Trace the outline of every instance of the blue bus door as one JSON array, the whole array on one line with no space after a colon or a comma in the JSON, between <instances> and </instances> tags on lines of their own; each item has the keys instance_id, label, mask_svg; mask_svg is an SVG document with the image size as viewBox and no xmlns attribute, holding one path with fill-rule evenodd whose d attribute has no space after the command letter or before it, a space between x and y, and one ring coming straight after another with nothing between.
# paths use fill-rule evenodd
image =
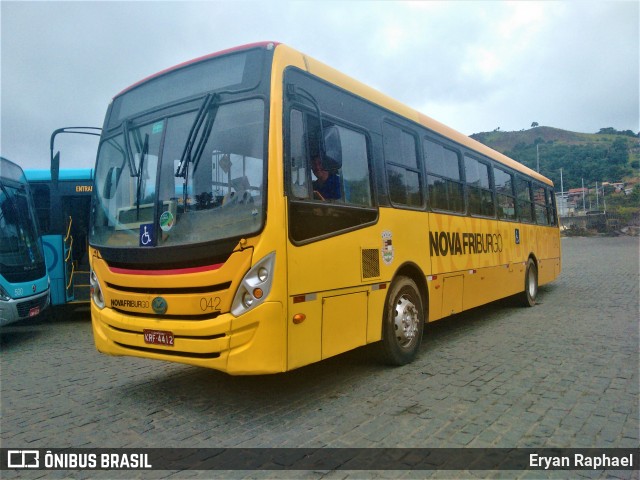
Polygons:
<instances>
[{"instance_id":1,"label":"blue bus door","mask_svg":"<svg viewBox=\"0 0 640 480\"><path fill-rule=\"evenodd\" d=\"M51 303L53 306L66 304L74 300L73 275L73 262L71 261L72 245L72 241L70 236L62 235L44 235L42 238L46 263L50 278Z\"/></svg>"}]
</instances>

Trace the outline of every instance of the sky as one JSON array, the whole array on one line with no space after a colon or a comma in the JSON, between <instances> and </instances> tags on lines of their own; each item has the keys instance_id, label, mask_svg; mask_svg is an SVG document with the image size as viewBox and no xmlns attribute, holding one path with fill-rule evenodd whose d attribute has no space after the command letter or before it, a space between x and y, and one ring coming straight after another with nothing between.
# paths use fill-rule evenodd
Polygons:
<instances>
[{"instance_id":1,"label":"sky","mask_svg":"<svg viewBox=\"0 0 640 480\"><path fill-rule=\"evenodd\" d=\"M14 2L2 0L0 4L0 154L27 168L49 168L49 138L54 129L72 126L101 126L111 97L142 78L188 60L238 45L267 40L283 42L342 71L465 134L496 130L513 131L531 128L532 123L591 134L605 127L639 132L640 1L548 1L538 2L450 1L292 0L180 2L133 1ZM97 144L95 137L64 135L56 139L56 149L62 150L62 168L94 166Z\"/></svg>"}]
</instances>

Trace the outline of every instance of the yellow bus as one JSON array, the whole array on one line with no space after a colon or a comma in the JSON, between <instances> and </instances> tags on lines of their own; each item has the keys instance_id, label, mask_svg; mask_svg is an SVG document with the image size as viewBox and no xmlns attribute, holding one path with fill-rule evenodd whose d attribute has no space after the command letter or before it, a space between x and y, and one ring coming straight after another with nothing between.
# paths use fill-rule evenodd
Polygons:
<instances>
[{"instance_id":1,"label":"yellow bus","mask_svg":"<svg viewBox=\"0 0 640 480\"><path fill-rule=\"evenodd\" d=\"M555 279L561 270L560 239L552 182L536 172L284 44L265 42L238 47L190 61L149 77L116 95L108 108L96 162L90 233L93 334L99 352L178 362L239 374L282 373L376 341L385 360L394 366L412 362L419 350L425 324L507 296L519 295L525 305L534 306L539 286Z\"/></svg>"}]
</instances>

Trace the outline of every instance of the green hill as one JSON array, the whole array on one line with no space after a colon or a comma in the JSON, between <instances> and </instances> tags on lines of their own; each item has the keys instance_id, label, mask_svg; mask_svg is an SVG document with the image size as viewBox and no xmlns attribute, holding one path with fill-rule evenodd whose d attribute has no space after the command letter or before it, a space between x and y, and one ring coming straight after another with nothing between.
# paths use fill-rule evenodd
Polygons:
<instances>
[{"instance_id":1,"label":"green hill","mask_svg":"<svg viewBox=\"0 0 640 480\"><path fill-rule=\"evenodd\" d=\"M621 132L611 128L604 128L595 134L573 132L550 127L539 126L526 130L510 132L497 131L477 133L470 137L536 170L539 161L540 173L553 180L559 190L561 168L563 175L564 190L581 187L583 179L586 185L593 185L597 182L624 182L637 183L640 164L640 145L638 136L629 130Z\"/></svg>"}]
</instances>

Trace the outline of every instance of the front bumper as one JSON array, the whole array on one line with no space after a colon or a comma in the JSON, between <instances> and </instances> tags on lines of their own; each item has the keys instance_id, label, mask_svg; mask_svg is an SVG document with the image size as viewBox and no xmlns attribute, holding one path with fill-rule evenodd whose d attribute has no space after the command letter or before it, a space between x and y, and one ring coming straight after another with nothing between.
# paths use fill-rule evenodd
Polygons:
<instances>
[{"instance_id":1,"label":"front bumper","mask_svg":"<svg viewBox=\"0 0 640 480\"><path fill-rule=\"evenodd\" d=\"M95 344L98 351L112 355L124 355L176 362L214 369L233 374L256 374L281 372L286 370L286 324L282 304L278 302L267 302L237 318L228 312L212 319L200 320L169 320L132 316L107 308L100 310L91 302L92 322ZM144 343L144 329L170 331L175 337L174 346L168 346Z\"/></svg>"},{"instance_id":2,"label":"front bumper","mask_svg":"<svg viewBox=\"0 0 640 480\"><path fill-rule=\"evenodd\" d=\"M6 325L35 316L43 312L49 305L49 289L37 295L6 301L0 301L0 326Z\"/></svg>"}]
</instances>

